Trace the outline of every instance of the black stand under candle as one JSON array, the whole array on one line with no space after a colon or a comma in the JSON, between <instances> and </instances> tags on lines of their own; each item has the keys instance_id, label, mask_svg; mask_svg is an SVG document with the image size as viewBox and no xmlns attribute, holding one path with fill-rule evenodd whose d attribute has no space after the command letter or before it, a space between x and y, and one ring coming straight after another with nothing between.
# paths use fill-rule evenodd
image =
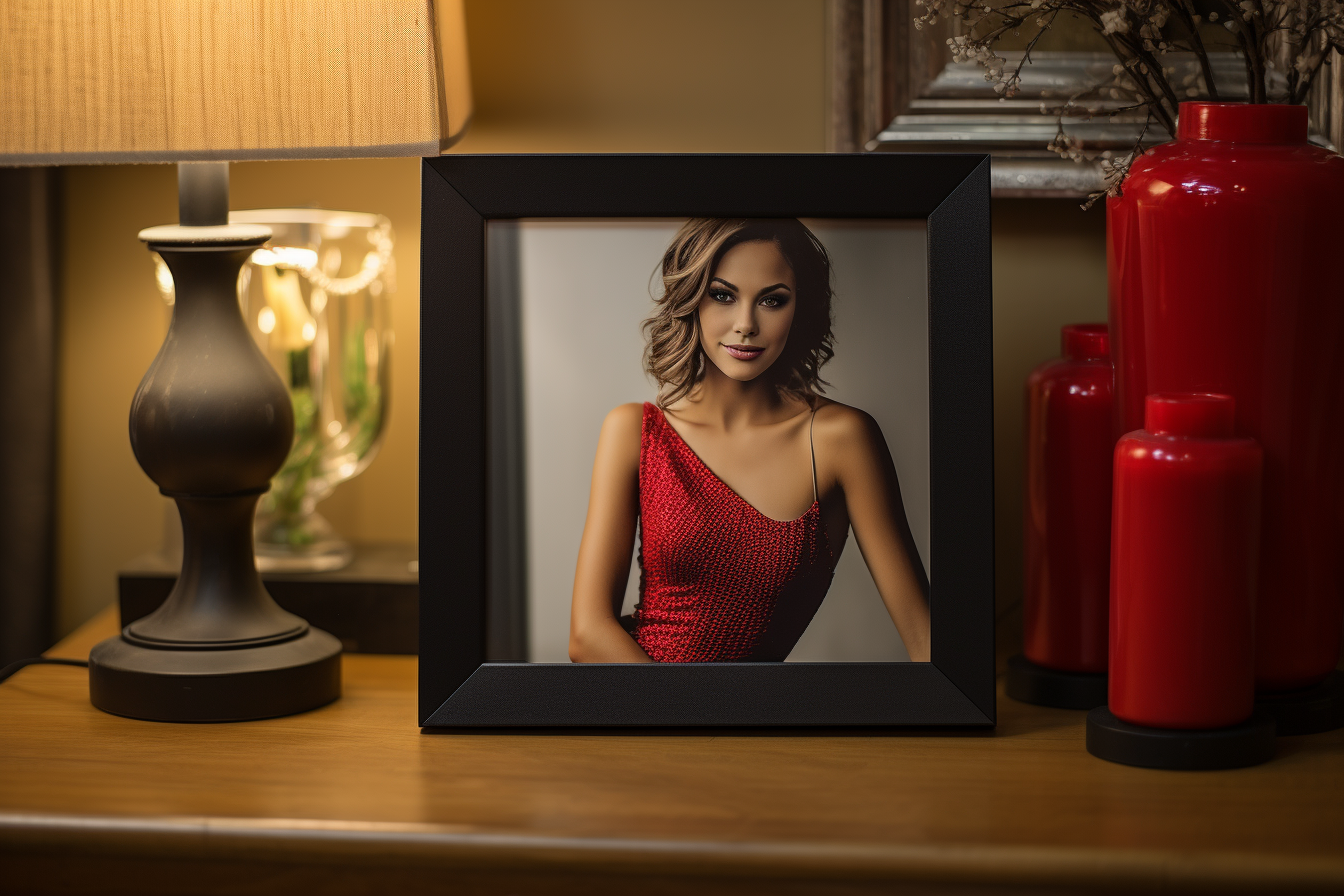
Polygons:
<instances>
[{"instance_id":1,"label":"black stand under candle","mask_svg":"<svg viewBox=\"0 0 1344 896\"><path fill-rule=\"evenodd\" d=\"M1006 694L1013 699L1032 704L1066 709L1087 710L1106 704L1108 681L1106 673L1083 673L1055 670L1033 663L1020 654L1009 658L1005 686Z\"/></svg>"},{"instance_id":2,"label":"black stand under candle","mask_svg":"<svg viewBox=\"0 0 1344 896\"><path fill-rule=\"evenodd\" d=\"M1119 720L1106 705L1090 710L1086 722L1086 749L1092 755L1111 762L1146 768L1174 770L1216 770L1242 768L1261 764L1274 758L1276 751L1275 720L1259 710L1241 724L1213 729L1169 729L1136 725Z\"/></svg>"},{"instance_id":3,"label":"black stand under candle","mask_svg":"<svg viewBox=\"0 0 1344 896\"><path fill-rule=\"evenodd\" d=\"M1285 692L1258 693L1256 697L1256 707L1275 719L1279 736L1292 736L1322 733L1344 727L1344 673L1334 669L1321 681L1311 687Z\"/></svg>"}]
</instances>

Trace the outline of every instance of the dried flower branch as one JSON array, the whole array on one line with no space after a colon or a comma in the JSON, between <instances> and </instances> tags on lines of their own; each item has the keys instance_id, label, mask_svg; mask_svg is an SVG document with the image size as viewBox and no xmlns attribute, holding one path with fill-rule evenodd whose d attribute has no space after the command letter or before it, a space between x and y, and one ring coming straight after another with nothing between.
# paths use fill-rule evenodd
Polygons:
<instances>
[{"instance_id":1,"label":"dried flower branch","mask_svg":"<svg viewBox=\"0 0 1344 896\"><path fill-rule=\"evenodd\" d=\"M1238 52L1244 60L1248 101L1304 103L1314 79L1337 51L1344 52L1344 0L1000 0L914 0L924 12L913 21L919 30L945 19L957 22L959 33L947 40L955 61L979 63L1000 98L1016 97L1021 87L1021 73L1040 39L1059 22L1061 13L1089 21L1117 57L1112 77L1055 108L1060 130L1048 148L1078 162L1091 157L1082 145L1063 130L1065 118L1090 117L1102 111L1100 106L1078 104L1086 95L1105 101L1104 115L1146 111L1145 136L1155 122L1174 135L1179 103L1184 99L1221 99L1210 61L1211 46ZM1130 163L1144 149L1142 135L1130 153L1119 159L1103 158L1108 193L1117 193ZM1013 66L994 49L1005 34L1030 34L1020 60ZM1198 67L1176 66L1177 54L1193 55Z\"/></svg>"}]
</instances>

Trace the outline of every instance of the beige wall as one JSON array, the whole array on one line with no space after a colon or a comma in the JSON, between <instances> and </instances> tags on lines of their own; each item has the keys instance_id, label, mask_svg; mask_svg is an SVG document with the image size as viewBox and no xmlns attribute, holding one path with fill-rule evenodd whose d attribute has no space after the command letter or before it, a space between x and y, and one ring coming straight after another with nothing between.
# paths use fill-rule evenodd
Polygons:
<instances>
[{"instance_id":1,"label":"beige wall","mask_svg":"<svg viewBox=\"0 0 1344 896\"><path fill-rule=\"evenodd\" d=\"M826 0L467 0L467 26L471 50L477 120L460 149L469 152L518 151L692 151L797 152L824 150Z\"/></svg>"},{"instance_id":2,"label":"beige wall","mask_svg":"<svg viewBox=\"0 0 1344 896\"><path fill-rule=\"evenodd\" d=\"M807 0L467 0L477 118L455 152L659 151L823 151L825 144L825 1ZM133 461L126 419L132 395L162 338L167 316L153 285L150 257L134 236L141 227L175 220L175 174L169 165L70 168L65 175L62 283L58 565L59 626L64 633L113 600L117 567L161 543L165 502ZM414 540L416 531L418 276L418 159L337 162L246 163L233 166L233 208L311 204L381 213L391 218L397 234L398 293L395 298L392 408L387 436L380 455L362 476L340 487L321 510L346 537L365 540ZM1070 203L1020 203L995 204L996 431L1001 599L1009 603L1020 593L1020 388L1029 368L1055 351L1059 324L1100 315L1104 309L1104 258L1100 210L1084 216Z\"/></svg>"},{"instance_id":3,"label":"beige wall","mask_svg":"<svg viewBox=\"0 0 1344 896\"><path fill-rule=\"evenodd\" d=\"M117 565L158 543L163 519L162 500L133 460L128 439L128 411L134 390L161 342L166 323L163 304L155 290L148 254L135 237L139 225L175 220L173 171L165 165L99 169L72 169L65 171L59 318L59 388L57 491L57 624L62 635L113 599Z\"/></svg>"}]
</instances>

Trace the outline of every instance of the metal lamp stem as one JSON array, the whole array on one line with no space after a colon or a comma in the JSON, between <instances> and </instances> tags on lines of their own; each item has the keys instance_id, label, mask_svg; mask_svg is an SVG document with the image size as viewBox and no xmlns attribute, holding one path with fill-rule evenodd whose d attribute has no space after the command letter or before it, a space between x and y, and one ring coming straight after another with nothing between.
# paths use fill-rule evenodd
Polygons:
<instances>
[{"instance_id":1,"label":"metal lamp stem","mask_svg":"<svg viewBox=\"0 0 1344 896\"><path fill-rule=\"evenodd\" d=\"M178 162L178 203L180 224L186 226L211 226L228 224L229 197L229 162Z\"/></svg>"}]
</instances>

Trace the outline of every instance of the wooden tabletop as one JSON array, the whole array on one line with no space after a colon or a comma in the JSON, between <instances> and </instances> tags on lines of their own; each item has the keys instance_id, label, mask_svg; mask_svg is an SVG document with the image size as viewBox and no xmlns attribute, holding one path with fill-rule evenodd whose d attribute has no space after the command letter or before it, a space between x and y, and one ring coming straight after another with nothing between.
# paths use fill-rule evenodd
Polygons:
<instances>
[{"instance_id":1,"label":"wooden tabletop","mask_svg":"<svg viewBox=\"0 0 1344 896\"><path fill-rule=\"evenodd\" d=\"M1258 768L1197 774L1143 770L1105 763L1084 752L1083 713L1025 706L1000 696L998 731L977 736L933 731L864 733L746 732L645 733L561 732L422 734L415 724L415 658L346 654L343 699L318 711L275 721L204 725L138 722L104 714L88 704L87 675L77 667L30 666L0 687L0 893L366 893L418 886L459 893L979 893L1020 886L1033 893L1090 891L1344 892L1344 732L1279 740L1278 758ZM49 653L79 658L116 628L109 611Z\"/></svg>"}]
</instances>

